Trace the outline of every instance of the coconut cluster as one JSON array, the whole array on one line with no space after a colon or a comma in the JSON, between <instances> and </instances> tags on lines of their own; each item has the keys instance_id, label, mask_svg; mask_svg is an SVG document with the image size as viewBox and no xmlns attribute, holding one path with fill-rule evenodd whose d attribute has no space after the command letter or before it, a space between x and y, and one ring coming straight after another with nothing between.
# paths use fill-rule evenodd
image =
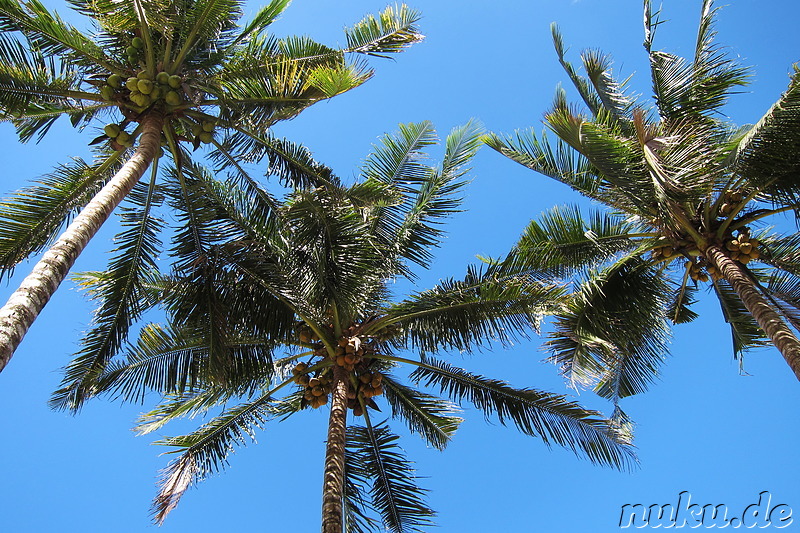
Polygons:
<instances>
[{"instance_id":1,"label":"coconut cluster","mask_svg":"<svg viewBox=\"0 0 800 533\"><path fill-rule=\"evenodd\" d=\"M158 72L154 77L146 69L136 72L131 72L131 76L125 78L119 74L112 74L107 77L104 84L100 87L100 93L105 101L115 101L121 104L131 104L136 108L144 109L161 100L168 106L179 106L185 102L185 94L183 88L183 80L180 76L163 71Z\"/></svg>"},{"instance_id":2,"label":"coconut cluster","mask_svg":"<svg viewBox=\"0 0 800 533\"><path fill-rule=\"evenodd\" d=\"M722 195L722 202L719 207L719 214L724 217L730 215L734 210L736 205L742 201L744 197L740 191L732 190L727 190Z\"/></svg>"},{"instance_id":3,"label":"coconut cluster","mask_svg":"<svg viewBox=\"0 0 800 533\"><path fill-rule=\"evenodd\" d=\"M343 336L338 340L333 355L329 353L327 347L319 341L319 336L303 323L298 328L298 338L301 343L312 346L317 363L316 368L323 366L311 375L309 363L301 362L292 369L294 382L303 388L302 408L309 405L314 409L326 404L332 389L332 381L330 377L334 366L342 367L347 374L345 381L347 389L347 407L352 410L355 416L363 415L363 405L377 407L372 398L383 394L383 374L371 368L375 360L376 347L373 339L359 335L359 326L354 325L343 332Z\"/></svg>"},{"instance_id":4,"label":"coconut cluster","mask_svg":"<svg viewBox=\"0 0 800 533\"><path fill-rule=\"evenodd\" d=\"M709 264L694 242L683 239L672 241L662 237L663 244L654 248L651 253L652 258L656 260L663 260L669 262L681 256L690 258L685 265L689 272L689 276L696 281L706 282L710 279L715 280L721 279L722 275L713 265ZM750 231L748 227L743 227L737 231L736 235L729 233L720 243L731 259L745 265L761 256L761 243L756 239L750 237Z\"/></svg>"},{"instance_id":5,"label":"coconut cluster","mask_svg":"<svg viewBox=\"0 0 800 533\"><path fill-rule=\"evenodd\" d=\"M310 376L308 372L308 365L301 362L293 368L294 382L303 388L303 402L315 409L327 404L328 396L331 391L331 382L327 375L322 375Z\"/></svg>"},{"instance_id":6,"label":"coconut cluster","mask_svg":"<svg viewBox=\"0 0 800 533\"><path fill-rule=\"evenodd\" d=\"M731 258L745 265L750 261L754 259L758 259L761 255L760 247L761 243L756 239L750 237L749 228L743 227L734 238L732 235L725 243L725 247L729 252Z\"/></svg>"}]
</instances>

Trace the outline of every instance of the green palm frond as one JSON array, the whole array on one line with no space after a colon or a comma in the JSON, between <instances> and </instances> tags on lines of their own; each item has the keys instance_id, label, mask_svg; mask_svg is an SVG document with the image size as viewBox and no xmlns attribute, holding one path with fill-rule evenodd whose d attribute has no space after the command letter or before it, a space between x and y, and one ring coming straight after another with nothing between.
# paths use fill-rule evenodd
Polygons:
<instances>
[{"instance_id":1,"label":"green palm frond","mask_svg":"<svg viewBox=\"0 0 800 533\"><path fill-rule=\"evenodd\" d=\"M66 224L79 208L86 204L105 182L108 172L117 168L120 152L108 153L101 153L96 161L90 164L81 159L75 159L70 164L62 165L49 174L41 178L34 184L18 192L13 196L0 202L0 270L1 275L10 275L15 265L30 255L40 252L52 241L59 230Z\"/></svg>"},{"instance_id":2,"label":"green palm frond","mask_svg":"<svg viewBox=\"0 0 800 533\"><path fill-rule=\"evenodd\" d=\"M352 426L348 428L347 443L348 451L355 456L352 462L362 465L363 473L370 485L369 494L372 506L380 515L386 529L394 533L409 533L422 531L421 527L432 526L431 519L435 514L423 500L426 491L417 486L413 466L405 457L396 442L399 437L393 434L385 424L374 426L369 423L366 427Z\"/></svg>"},{"instance_id":3,"label":"green palm frond","mask_svg":"<svg viewBox=\"0 0 800 533\"><path fill-rule=\"evenodd\" d=\"M504 382L483 377L435 360L426 360L426 364L417 368L411 375L412 379L423 381L428 386L436 386L455 401L469 401L488 416L495 415L504 426L510 421L524 434L539 437L547 445L554 443L567 448L579 455L584 454L593 462L621 468L630 467L633 460L631 445L611 422L600 417L599 413L587 410L561 396L532 389L516 389Z\"/></svg>"},{"instance_id":4,"label":"green palm frond","mask_svg":"<svg viewBox=\"0 0 800 533\"><path fill-rule=\"evenodd\" d=\"M421 182L413 203L409 207L400 226L397 230L394 245L398 250L400 256L423 266L428 265L432 259L431 249L439 244L443 230L436 226L441 224L443 219L457 212L462 200L458 195L466 184L461 178L470 170L465 167L475 154L480 145L481 127L471 122L463 126L455 129L448 136L445 143L446 149L441 171L428 174L429 178Z\"/></svg>"},{"instance_id":5,"label":"green palm frond","mask_svg":"<svg viewBox=\"0 0 800 533\"><path fill-rule=\"evenodd\" d=\"M215 379L209 379L209 354L211 350L205 331L187 328L179 330L151 324L142 329L135 345L130 346L126 353L126 361L113 360L105 366L103 373L89 380L75 363L69 366L61 389L55 392L51 400L51 405L56 408L77 410L90 396L105 394L131 402L142 403L149 392L164 394L181 394L214 386ZM269 382L275 372L272 356L271 343L258 338L230 337L224 348L226 359L226 380L224 384L229 394L248 394ZM76 376L70 381L70 372L74 370ZM75 385L79 378L84 378L80 383L82 388Z\"/></svg>"},{"instance_id":6,"label":"green palm frond","mask_svg":"<svg viewBox=\"0 0 800 533\"><path fill-rule=\"evenodd\" d=\"M416 24L420 18L420 13L403 4L389 6L377 15L369 15L352 27L345 30L347 41L347 51L383 57L389 54L400 52L410 45L420 41L423 37L419 32Z\"/></svg>"},{"instance_id":7,"label":"green palm frond","mask_svg":"<svg viewBox=\"0 0 800 533\"><path fill-rule=\"evenodd\" d=\"M557 24L553 23L550 28L554 46L559 61L562 67L565 71L586 105L593 115L597 115L602 107L602 102L592 87L591 82L584 77L579 75L572 64L565 59L566 50L563 41L563 37L559 29Z\"/></svg>"},{"instance_id":8,"label":"green palm frond","mask_svg":"<svg viewBox=\"0 0 800 533\"><path fill-rule=\"evenodd\" d=\"M383 383L386 400L392 409L392 417L401 419L407 424L411 432L418 433L432 446L440 450L446 447L463 419L452 414L459 412L457 407L449 402L404 385L389 375L384 374Z\"/></svg>"},{"instance_id":9,"label":"green palm frond","mask_svg":"<svg viewBox=\"0 0 800 533\"><path fill-rule=\"evenodd\" d=\"M528 329L537 327L541 318L557 301L562 292L561 288L543 284L526 276L504 277L492 267L478 267L470 266L464 280L445 279L435 288L418 293L384 310L385 317L370 326L370 330L377 330L387 324L393 324L402 328L408 341L422 352L433 352L441 350L472 350L493 341L508 345L520 336L524 337Z\"/></svg>"},{"instance_id":10,"label":"green palm frond","mask_svg":"<svg viewBox=\"0 0 800 533\"><path fill-rule=\"evenodd\" d=\"M747 84L748 70L738 66L734 60L726 58L724 52L714 41L713 21L717 10L712 7L712 0L704 0L701 13L694 60L690 62L677 56L660 51L652 50L650 39L646 43L650 57L653 86L656 96L659 112L664 119L674 122L679 122L689 117L696 119L707 117L718 110L725 102L734 89ZM654 28L651 4L650 0L645 0L645 18L648 32L652 33Z\"/></svg>"},{"instance_id":11,"label":"green palm frond","mask_svg":"<svg viewBox=\"0 0 800 533\"><path fill-rule=\"evenodd\" d=\"M595 50L587 50L582 55L582 61L584 68L597 96L602 103L604 111L610 115L616 121L628 122L632 120L631 112L636 102L625 93L625 81L619 82L611 75L612 62L611 57ZM595 114L600 115L599 109Z\"/></svg>"},{"instance_id":12,"label":"green palm frond","mask_svg":"<svg viewBox=\"0 0 800 533\"><path fill-rule=\"evenodd\" d=\"M345 483L343 501L343 529L345 533L371 533L379 530L379 522L371 516L372 507L368 501L369 477L365 466L351 446L345 449ZM353 433L353 426L347 428L349 433ZM351 442L349 434L346 442Z\"/></svg>"},{"instance_id":13,"label":"green palm frond","mask_svg":"<svg viewBox=\"0 0 800 533\"><path fill-rule=\"evenodd\" d=\"M261 7L252 19L242 29L239 35L232 44L235 45L241 42L250 40L257 37L269 27L287 8L292 0L271 0L268 4Z\"/></svg>"},{"instance_id":14,"label":"green palm frond","mask_svg":"<svg viewBox=\"0 0 800 533\"><path fill-rule=\"evenodd\" d=\"M204 415L214 408L225 403L232 397L231 391L221 388L182 393L166 394L159 405L151 411L141 414L137 420L137 424L133 429L140 435L148 434L162 428L171 421L182 418L194 419L197 415Z\"/></svg>"},{"instance_id":15,"label":"green palm frond","mask_svg":"<svg viewBox=\"0 0 800 533\"><path fill-rule=\"evenodd\" d=\"M486 144L495 150L522 165L544 175L568 185L587 197L599 199L609 185L599 177L587 158L559 139L555 141L555 145L549 141L545 131L538 138L533 129L523 131L518 131L513 135L501 136L495 133L491 133L485 137Z\"/></svg>"},{"instance_id":16,"label":"green palm frond","mask_svg":"<svg viewBox=\"0 0 800 533\"><path fill-rule=\"evenodd\" d=\"M104 54L103 49L94 42L81 31L66 23L55 14L50 13L39 0L0 0L0 32L19 32L31 43L31 48L39 51L46 56L62 56L66 63L71 63L80 67L91 68L99 64L113 73L117 70L112 61Z\"/></svg>"},{"instance_id":17,"label":"green palm frond","mask_svg":"<svg viewBox=\"0 0 800 533\"><path fill-rule=\"evenodd\" d=\"M800 329L800 279L797 275L787 272L781 272L777 273L773 273L767 278L766 286L762 288L769 296L774 303L780 310L783 315L795 329Z\"/></svg>"},{"instance_id":18,"label":"green palm frond","mask_svg":"<svg viewBox=\"0 0 800 533\"><path fill-rule=\"evenodd\" d=\"M800 128L800 68L795 67L788 88L778 100L742 138L738 143L733 154L735 168L740 175L763 190L772 191L794 203L798 196L798 170L800 162L797 155L800 151L800 137L797 133Z\"/></svg>"},{"instance_id":19,"label":"green palm frond","mask_svg":"<svg viewBox=\"0 0 800 533\"><path fill-rule=\"evenodd\" d=\"M161 524L189 487L227 466L227 458L234 446L243 446L248 438L255 440L254 431L262 428L270 418L270 407L272 400L271 395L265 395L227 410L194 432L184 436L166 438L154 443L178 448L167 453L181 453L180 457L169 464L162 474L160 490L153 503L152 511L155 521Z\"/></svg>"},{"instance_id":20,"label":"green palm frond","mask_svg":"<svg viewBox=\"0 0 800 533\"><path fill-rule=\"evenodd\" d=\"M655 378L668 350L670 336L669 319L665 311L669 304L670 288L658 271L635 256L629 256L601 269L589 272L573 294L563 311L557 313L553 331L546 345L551 354L550 360L558 365L561 371L571 382L582 385L595 384L597 393L613 400L643 392Z\"/></svg>"},{"instance_id":21,"label":"green palm frond","mask_svg":"<svg viewBox=\"0 0 800 533\"><path fill-rule=\"evenodd\" d=\"M123 229L116 240L118 244L101 284L93 288L93 298L99 301L92 326L82 340L82 347L67 368L59 395L69 395L69 409L75 411L90 396L94 381L101 375L109 360L117 353L127 337L129 328L145 310L155 304L145 287L152 273L157 270L156 259L162 246L157 234L164 224L153 212L162 199L156 185L157 163L149 185L138 184L128 197L134 207L124 208L121 216Z\"/></svg>"},{"instance_id":22,"label":"green palm frond","mask_svg":"<svg viewBox=\"0 0 800 533\"><path fill-rule=\"evenodd\" d=\"M340 183L330 168L314 159L313 154L304 146L285 139L276 138L271 133L261 134L248 130L242 130L228 135L215 150L209 154L209 158L216 163L217 173L235 166L236 172L242 172L239 168L239 164L256 163L266 158L267 162L266 176L276 176L283 185L295 188L311 188Z\"/></svg>"},{"instance_id":23,"label":"green palm frond","mask_svg":"<svg viewBox=\"0 0 800 533\"><path fill-rule=\"evenodd\" d=\"M583 216L577 206L556 206L541 214L538 220L532 220L509 255L504 266L514 271L529 271L535 273L551 273L558 276L564 276L592 265L599 265L622 252L634 250L638 245L638 241L648 236L647 229L641 224L614 214L598 210L592 210L587 217Z\"/></svg>"}]
</instances>

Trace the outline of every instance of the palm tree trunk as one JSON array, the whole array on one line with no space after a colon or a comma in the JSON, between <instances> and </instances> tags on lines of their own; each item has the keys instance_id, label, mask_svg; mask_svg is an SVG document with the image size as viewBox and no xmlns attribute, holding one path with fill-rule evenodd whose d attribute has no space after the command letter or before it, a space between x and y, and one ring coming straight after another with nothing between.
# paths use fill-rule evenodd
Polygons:
<instances>
[{"instance_id":1,"label":"palm tree trunk","mask_svg":"<svg viewBox=\"0 0 800 533\"><path fill-rule=\"evenodd\" d=\"M5 368L29 328L59 286L82 251L116 207L132 189L147 169L160 146L160 134L164 118L161 113L151 113L142 118L142 131L139 144L134 154L107 184L99 191L49 249L0 310L0 372Z\"/></svg>"},{"instance_id":2,"label":"palm tree trunk","mask_svg":"<svg viewBox=\"0 0 800 533\"><path fill-rule=\"evenodd\" d=\"M344 490L347 402L347 376L344 368L335 365L333 371L334 376L326 450L324 474L322 517L322 533L341 533L343 520L342 505Z\"/></svg>"},{"instance_id":3,"label":"palm tree trunk","mask_svg":"<svg viewBox=\"0 0 800 533\"><path fill-rule=\"evenodd\" d=\"M800 381L800 342L786 323L757 289L754 283L745 273L737 262L732 259L718 246L712 245L705 250L705 255L711 263L731 285L757 323L778 349L796 376Z\"/></svg>"}]
</instances>

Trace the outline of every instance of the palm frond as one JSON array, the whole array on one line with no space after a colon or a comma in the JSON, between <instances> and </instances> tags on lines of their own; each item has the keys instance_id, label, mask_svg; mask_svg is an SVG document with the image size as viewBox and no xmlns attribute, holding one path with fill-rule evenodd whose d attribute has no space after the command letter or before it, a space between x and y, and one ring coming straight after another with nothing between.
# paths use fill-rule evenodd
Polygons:
<instances>
[{"instance_id":1,"label":"palm frond","mask_svg":"<svg viewBox=\"0 0 800 533\"><path fill-rule=\"evenodd\" d=\"M55 237L76 212L91 199L117 167L117 162L120 152L110 154L105 153L95 162L90 164L81 159L75 159L71 163L60 166L51 173L41 178L33 185L21 190L11 197L0 202L0 276L10 275L13 271L14 266L24 259L43 250Z\"/></svg>"},{"instance_id":2,"label":"palm frond","mask_svg":"<svg viewBox=\"0 0 800 533\"><path fill-rule=\"evenodd\" d=\"M398 249L399 255L426 267L432 259L431 249L439 244L443 232L438 226L443 219L457 212L463 199L458 195L467 183L461 179L469 170L465 167L475 154L480 144L481 127L471 122L452 131L445 141L446 150L441 172L429 172L426 179L421 182L413 204L409 205L400 225L396 230L393 245Z\"/></svg>"},{"instance_id":3,"label":"palm frond","mask_svg":"<svg viewBox=\"0 0 800 533\"><path fill-rule=\"evenodd\" d=\"M526 276L503 277L492 267L485 268L470 266L464 280L445 279L436 287L419 293L384 310L384 317L370 328L376 330L387 324L394 324L402 328L402 334L414 346L424 352L433 352L441 350L474 350L492 341L508 344L537 326L543 314L557 302L562 290L558 287L545 285Z\"/></svg>"},{"instance_id":4,"label":"palm frond","mask_svg":"<svg viewBox=\"0 0 800 533\"><path fill-rule=\"evenodd\" d=\"M420 13L403 4L389 6L377 15L369 15L352 27L345 30L348 52L359 53L382 57L400 52L412 44L420 41L424 38L419 32L416 24L420 18Z\"/></svg>"},{"instance_id":5,"label":"palm frond","mask_svg":"<svg viewBox=\"0 0 800 533\"><path fill-rule=\"evenodd\" d=\"M510 421L524 434L539 437L547 445L554 443L569 449L578 455L585 455L593 462L622 469L630 467L634 459L630 443L614 424L600 417L599 413L585 409L562 396L531 389L515 389L504 382L483 377L435 360L426 360L425 365L417 368L410 377L436 387L456 401L468 401L488 416L495 415L504 426Z\"/></svg>"},{"instance_id":6,"label":"palm frond","mask_svg":"<svg viewBox=\"0 0 800 533\"><path fill-rule=\"evenodd\" d=\"M402 384L391 376L384 374L383 384L386 400L392 409L392 417L401 419L407 424L411 432L418 433L432 446L440 450L445 448L454 434L463 419L453 414L458 412L458 408L449 402Z\"/></svg>"},{"instance_id":7,"label":"palm frond","mask_svg":"<svg viewBox=\"0 0 800 533\"><path fill-rule=\"evenodd\" d=\"M203 480L208 476L224 468L227 464L228 455L233 451L234 447L244 445L248 437L255 441L254 433L255 429L263 429L264 425L270 418L270 406L272 399L268 394L227 410L191 434L159 440L155 444L179 448L167 453L181 453L180 457L169 464L162 474L159 493L154 500L152 510L156 523L161 524L171 510L175 508L188 487Z\"/></svg>"},{"instance_id":8,"label":"palm frond","mask_svg":"<svg viewBox=\"0 0 800 533\"><path fill-rule=\"evenodd\" d=\"M525 131L518 131L513 135L502 136L491 132L485 139L486 144L495 150L516 162L539 173L568 185L587 197L598 199L608 184L598 176L586 157L559 139L555 141L555 146L549 142L545 131L539 136L532 129Z\"/></svg>"},{"instance_id":9,"label":"palm frond","mask_svg":"<svg viewBox=\"0 0 800 533\"><path fill-rule=\"evenodd\" d=\"M431 526L434 513L423 500L426 491L415 484L416 478L412 464L407 460L397 444L398 436L394 435L384 423L374 427L370 424L366 427L352 426L348 428L347 441L348 452L354 455L352 463L360 464L363 471L362 475L369 480L371 504L380 515L386 529L394 533L421 532L421 527Z\"/></svg>"},{"instance_id":10,"label":"palm frond","mask_svg":"<svg viewBox=\"0 0 800 533\"><path fill-rule=\"evenodd\" d=\"M768 345L768 341L766 335L746 309L744 304L730 285L723 280L714 281L714 291L720 304L724 319L731 327L732 345L735 358L743 362L743 355L747 350Z\"/></svg>"},{"instance_id":11,"label":"palm frond","mask_svg":"<svg viewBox=\"0 0 800 533\"><path fill-rule=\"evenodd\" d=\"M100 47L82 32L65 22L56 14L50 13L39 0L0 0L0 32L20 32L31 44L31 48L38 50L44 55L60 57L62 62L66 64L71 63L87 69L99 64L113 73L118 69Z\"/></svg>"},{"instance_id":12,"label":"palm frond","mask_svg":"<svg viewBox=\"0 0 800 533\"><path fill-rule=\"evenodd\" d=\"M550 359L571 382L582 385L596 384L598 394L614 400L645 391L650 383L655 380L667 354L670 335L668 309L671 289L659 272L634 255L623 258L603 268L589 272L573 293L565 308L556 314L554 329L546 345L552 354Z\"/></svg>"},{"instance_id":13,"label":"palm frond","mask_svg":"<svg viewBox=\"0 0 800 533\"><path fill-rule=\"evenodd\" d=\"M559 276L564 276L582 269L603 263L621 252L630 251L636 248L645 228L639 223L604 211L592 210L588 216L584 217L577 206L556 206L545 212L536 220L531 221L505 261L504 267L516 271L528 271L534 274L553 274Z\"/></svg>"},{"instance_id":14,"label":"palm frond","mask_svg":"<svg viewBox=\"0 0 800 533\"><path fill-rule=\"evenodd\" d=\"M90 395L94 384L112 357L116 354L127 337L130 326L138 319L145 310L155 304L145 286L153 272L157 270L156 260L162 244L156 235L165 224L152 212L162 199L156 185L157 165L154 165L152 178L149 185L138 183L128 197L134 207L123 207L122 220L123 231L117 237L118 245L100 285L93 287L93 298L99 302L95 312L92 327L82 340L82 348L68 366L58 395L70 396L68 409L76 411Z\"/></svg>"},{"instance_id":15,"label":"palm frond","mask_svg":"<svg viewBox=\"0 0 800 533\"><path fill-rule=\"evenodd\" d=\"M800 166L800 137L797 133L800 128L800 69L796 65L788 88L778 100L742 138L738 143L733 154L734 163L737 173L761 189L772 192L785 200L796 202L798 195L798 178Z\"/></svg>"}]
</instances>

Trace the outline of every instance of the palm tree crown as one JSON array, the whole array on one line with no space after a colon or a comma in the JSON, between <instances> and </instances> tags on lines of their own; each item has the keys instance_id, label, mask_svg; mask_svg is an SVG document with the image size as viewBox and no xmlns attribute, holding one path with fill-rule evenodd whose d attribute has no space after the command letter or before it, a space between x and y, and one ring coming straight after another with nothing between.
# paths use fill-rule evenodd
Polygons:
<instances>
[{"instance_id":1,"label":"palm tree crown","mask_svg":"<svg viewBox=\"0 0 800 533\"><path fill-rule=\"evenodd\" d=\"M219 405L239 401L189 435L161 440L181 455L168 466L153 511L161 522L189 486L224 465L232 446L269 421L330 404L323 498L323 531L368 531L381 524L393 532L417 531L429 523L432 514L387 424L372 421L379 397L385 398L392 414L437 449L445 448L459 424L456 405L417 387L420 383L457 402L465 401L528 434L568 448L596 462L622 467L632 458L625 431L561 396L485 378L432 357L444 350L472 351L490 341L505 343L533 328L562 292L527 275L501 276L496 267L470 268L464 279L446 281L392 304L388 284L397 277L413 278L411 263L428 267L442 231L440 221L458 209L465 167L480 143L480 130L470 123L447 136L445 154L440 168L423 164L424 149L436 141L430 123L402 125L398 134L386 137L361 168L362 180L350 186L336 185L296 190L269 211L252 197L196 169L190 188L199 207L182 211L187 228L174 239L175 268L171 276L154 276L148 294L168 311L169 326L146 325L124 361L113 361L84 390L84 397L105 393L136 401L152 390L164 396L163 404L144 416L138 430L149 433L178 417L203 413ZM86 274L83 279L96 295L107 297L114 273ZM409 386L391 372L400 364L414 367ZM347 412L364 419L364 426L347 426ZM71 394L69 386L55 396L59 404ZM418 352L419 356L402 357L403 349Z\"/></svg>"},{"instance_id":2,"label":"palm tree crown","mask_svg":"<svg viewBox=\"0 0 800 533\"><path fill-rule=\"evenodd\" d=\"M585 77L565 59L561 35L553 26L554 41L559 60L582 98L583 109L568 104L563 90L558 92L552 109L546 115L546 127L559 138L554 142L530 132L507 136L491 135L487 142L498 151L608 207L585 216L576 208L554 208L528 227L507 261L507 267L537 270L542 275L565 276L580 283L569 304L559 313L550 346L554 359L574 382L594 383L601 394L614 399L643 391L655 376L667 350L671 323L689 322L697 315L690 307L703 283L715 293L732 330L735 355L770 340L781 352L795 374L800 379L800 344L788 325L800 327L800 271L798 239L763 226L773 215L798 210L800 150L800 74L796 68L787 91L755 125L736 129L720 113L730 94L746 83L748 74L714 43L713 23L716 12L710 0L704 0L693 60L688 60L653 48L653 36L661 21L645 0L645 47L649 56L655 105L633 98L612 73L610 58L592 49L581 54Z\"/></svg>"},{"instance_id":3,"label":"palm tree crown","mask_svg":"<svg viewBox=\"0 0 800 533\"><path fill-rule=\"evenodd\" d=\"M244 164L268 157L271 172L289 182L301 176L323 184L326 177L298 171L306 166L302 150L290 142L272 137L270 127L278 121L291 118L310 105L356 87L372 75L363 61L350 61L348 57L392 54L421 39L415 25L420 15L402 4L369 16L346 31L347 48L333 49L305 37L276 38L266 31L288 5L290 0L273 0L241 27L241 0L196 0L70 1L71 6L90 19L96 32L89 37L48 11L38 0L0 0L0 117L15 124L21 140L41 139L57 118L66 114L77 128L85 128L100 119L107 123L93 143L98 145L95 161L74 160L0 205L0 277L9 274L20 261L53 245L0 312L0 371L5 366L29 327L89 240L152 163L152 180L144 204L148 208L160 194L161 180L172 183L187 197L185 170L193 165L191 151L207 144L218 171L229 171L244 189L259 194ZM174 172L159 173L161 156L172 162ZM140 282L134 272L141 265L131 264L130 290ZM111 331L107 351L113 353L119 333ZM58 240L56 235L77 212L81 212ZM128 327L121 318L114 327ZM140 235L153 230L140 226Z\"/></svg>"}]
</instances>

